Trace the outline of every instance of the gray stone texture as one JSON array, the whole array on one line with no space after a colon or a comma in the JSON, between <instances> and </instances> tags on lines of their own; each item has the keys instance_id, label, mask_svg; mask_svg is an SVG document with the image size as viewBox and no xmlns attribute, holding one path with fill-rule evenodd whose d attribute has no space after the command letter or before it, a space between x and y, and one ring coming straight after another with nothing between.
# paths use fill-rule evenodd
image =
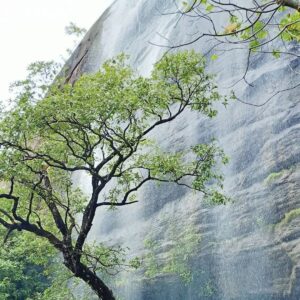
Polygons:
<instances>
[{"instance_id":1,"label":"gray stone texture","mask_svg":"<svg viewBox=\"0 0 300 300\"><path fill-rule=\"evenodd\" d=\"M200 195L172 185L147 185L139 195L139 203L134 206L121 208L117 211L99 210L91 237L100 241L117 242L130 247L132 256L144 254L144 239L151 231L161 245L159 255L163 256L166 249L164 234L168 220L192 224L200 232L202 240L193 258L193 281L186 285L175 275L163 275L151 280L134 279L134 275L124 275L126 282L120 292L124 300L194 300L198 299L229 300L295 300L300 298L300 216L296 216L287 222L282 221L286 213L300 207L300 120L299 87L279 94L262 107L256 107L236 102L230 104L226 109L220 105L218 117L211 121L188 111L176 121L163 127L153 135L163 147L175 149L216 138L230 158L230 162L223 170L225 177L225 191L234 200L230 205L213 207L203 202ZM195 20L183 19L178 22L178 15L162 15L160 13L174 10L173 0L117 0L101 17L88 32L66 65L66 76L72 82L82 73L96 71L104 60L121 52L130 53L130 62L142 74L148 75L153 64L166 50L150 43L165 44L167 39L175 44L188 41L201 25ZM299 71L299 59L284 57L277 60L271 56L257 54L251 64L247 76L253 87L241 82L233 88L242 100L252 103L262 103L279 89L286 89L299 81L295 72ZM224 53L214 62L208 61L208 70L214 73L223 92L243 75L246 65L246 51L229 51ZM189 46L204 54L211 45L209 41L201 41ZM290 50L299 51L296 44L290 43ZM79 180L84 187L85 178L81 177Z\"/></svg>"}]
</instances>

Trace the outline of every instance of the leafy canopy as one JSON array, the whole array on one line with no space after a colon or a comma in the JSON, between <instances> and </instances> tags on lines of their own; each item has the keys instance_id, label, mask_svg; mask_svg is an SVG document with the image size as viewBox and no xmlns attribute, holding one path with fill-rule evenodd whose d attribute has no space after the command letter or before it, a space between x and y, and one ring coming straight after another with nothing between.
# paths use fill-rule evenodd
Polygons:
<instances>
[{"instance_id":1,"label":"leafy canopy","mask_svg":"<svg viewBox=\"0 0 300 300\"><path fill-rule=\"evenodd\" d=\"M300 10L299 1L281 0L275 0L267 1L263 0L251 2L240 3L237 0L228 2L211 0L188 0L186 1L179 1L178 9L177 13L204 22L201 27L198 34L192 35L195 36L188 44L193 43L206 36L214 38L217 43L211 48L215 51L223 52L220 48L218 51L218 45L228 44L233 46L237 44L241 46L248 46L249 54L257 52L266 53L272 53L275 58L279 58L281 54L292 55L296 56L296 53L290 53L285 48L289 46L284 42L299 41L300 33ZM220 25L218 21L218 17L228 19ZM273 43L280 39L282 43L277 43L275 49ZM213 54L212 60L216 60L216 54ZM285 46L281 47L280 44Z\"/></svg>"},{"instance_id":2,"label":"leafy canopy","mask_svg":"<svg viewBox=\"0 0 300 300\"><path fill-rule=\"evenodd\" d=\"M146 78L138 75L126 62L126 56L122 54L115 58L107 61L97 73L83 75L74 85L57 83L45 90L44 85L35 81L25 81L10 112L3 115L0 124L0 178L2 189L0 196L0 222L8 231L8 235L15 230L25 230L46 239L58 250L62 252L65 265L75 274L92 285L82 274L97 277L96 272L105 270L111 274L128 267L138 267L139 263L136 259L127 262L123 257L123 251L115 245L105 246L101 243L88 244L86 240L91 228L97 209L102 206L116 207L131 204L137 201L137 191L149 181L174 183L201 192L215 202L223 203L228 199L219 191L222 186L222 178L217 169L218 163L226 163L227 159L222 150L213 142L209 144L198 144L181 151L165 151L151 139L151 133L163 124L171 122L186 110L196 111L210 118L217 114L214 103L221 100L225 105L228 100L219 94L212 75L205 73L205 60L201 55L190 50L178 53L166 55L155 65L150 77ZM73 184L72 175L77 172L84 172L90 179L90 193L84 193ZM44 65L51 70L52 66ZM92 289L97 290L96 284Z\"/></svg>"},{"instance_id":3,"label":"leafy canopy","mask_svg":"<svg viewBox=\"0 0 300 300\"><path fill-rule=\"evenodd\" d=\"M27 299L36 296L50 285L50 278L43 272L50 264L51 259L53 259L53 249L51 249L45 240L39 239L32 240L32 237L27 233L22 233L19 237L12 236L10 240L0 248L0 299ZM4 235L3 228L1 228L0 234ZM41 252L34 250L38 248Z\"/></svg>"}]
</instances>

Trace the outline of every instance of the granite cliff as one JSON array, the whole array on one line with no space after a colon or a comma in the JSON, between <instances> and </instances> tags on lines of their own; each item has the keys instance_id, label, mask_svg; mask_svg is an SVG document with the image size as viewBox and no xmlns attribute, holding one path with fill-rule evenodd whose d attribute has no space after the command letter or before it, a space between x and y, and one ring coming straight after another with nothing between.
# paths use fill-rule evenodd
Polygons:
<instances>
[{"instance_id":1,"label":"granite cliff","mask_svg":"<svg viewBox=\"0 0 300 300\"><path fill-rule=\"evenodd\" d=\"M226 108L220 107L218 117L212 121L187 113L155 134L155 138L166 148L174 148L205 141L215 137L230 158L230 162L223 172L225 176L225 191L234 200L229 205L213 207L202 201L200 196L182 188L166 185L147 185L139 195L140 202L134 206L121 208L117 211L100 211L94 225L93 238L103 241L114 241L130 247L132 255L144 256L151 268L151 260L162 262L167 261L175 247L183 249L190 241L184 240L184 236L195 240L199 235L199 243L192 245L187 259L182 261L177 268L161 269L155 276L148 271L148 277L143 273L122 275L117 288L122 300L194 300L198 299L229 300L293 300L300 299L300 122L299 87L278 94L260 108L236 102ZM72 82L82 73L96 71L104 60L121 52L129 53L132 65L142 74L148 74L154 62L160 58L166 49L148 43L163 43L166 39L176 44L185 41L201 24L185 19L178 21L178 15L162 15L159 11L172 11L173 0L117 0L100 18L89 31L67 63L67 79ZM288 89L295 81L295 72L299 71L299 59L282 58L278 60L266 55L257 55L248 72L248 79L254 86L241 83L235 86L240 98L252 103L262 103L279 88ZM230 86L240 78L244 71L246 57L244 53L228 51L222 54L217 61L209 63L208 69L215 74L221 88ZM209 42L202 41L189 46L204 53L209 48ZM292 51L299 51L296 45L290 44ZM175 245L180 239L184 241L180 247ZM83 188L85 179L81 176L80 181ZM185 270L190 278L184 277Z\"/></svg>"}]
</instances>

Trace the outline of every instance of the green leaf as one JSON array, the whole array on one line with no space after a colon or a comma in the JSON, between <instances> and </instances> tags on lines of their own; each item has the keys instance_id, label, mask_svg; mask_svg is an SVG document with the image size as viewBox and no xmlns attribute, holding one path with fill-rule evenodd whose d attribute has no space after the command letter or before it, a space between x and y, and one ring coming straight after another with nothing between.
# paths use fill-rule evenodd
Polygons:
<instances>
[{"instance_id":1,"label":"green leaf","mask_svg":"<svg viewBox=\"0 0 300 300\"><path fill-rule=\"evenodd\" d=\"M280 51L274 49L272 50L272 54L276 59L280 58L281 54Z\"/></svg>"},{"instance_id":2,"label":"green leaf","mask_svg":"<svg viewBox=\"0 0 300 300\"><path fill-rule=\"evenodd\" d=\"M212 55L211 56L211 60L214 61L218 59L218 55L214 54Z\"/></svg>"},{"instance_id":3,"label":"green leaf","mask_svg":"<svg viewBox=\"0 0 300 300\"><path fill-rule=\"evenodd\" d=\"M210 4L207 4L206 7L206 11L208 12L212 12L214 9L214 5Z\"/></svg>"}]
</instances>

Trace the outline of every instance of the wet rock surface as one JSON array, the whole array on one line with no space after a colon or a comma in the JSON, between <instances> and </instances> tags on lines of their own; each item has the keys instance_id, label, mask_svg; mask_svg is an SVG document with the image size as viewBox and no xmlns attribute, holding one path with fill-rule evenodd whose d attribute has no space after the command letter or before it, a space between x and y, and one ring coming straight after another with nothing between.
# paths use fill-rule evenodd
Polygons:
<instances>
[{"instance_id":1,"label":"wet rock surface","mask_svg":"<svg viewBox=\"0 0 300 300\"><path fill-rule=\"evenodd\" d=\"M139 281L128 275L121 288L122 300L194 300L198 299L231 300L300 300L300 214L297 210L300 206L300 110L299 87L276 95L262 107L255 107L236 102L226 108L220 107L218 117L214 120L208 120L188 111L176 121L163 127L154 136L163 146L175 149L216 138L230 158L230 162L224 170L226 192L235 201L227 206L210 207L202 201L200 195L172 185L147 185L139 195L139 204L114 211L99 211L92 236L98 240L118 242L130 247L132 256L144 254L144 242L150 231L160 244L158 256L167 254L167 239L164 234L171 221L190 223L201 235L201 242L194 254L191 266L193 279L186 285L177 274L162 274L152 279L141 279L142 275L138 273ZM176 15L162 16L158 11L170 11L173 7L173 1L151 0L117 0L92 27L67 64L66 73L71 83L80 73L96 71L104 60L121 52L130 53L130 62L143 74L148 74L153 64L166 50L148 43L161 44L167 39L175 44L185 41L191 31L195 32L200 24L184 19L179 22ZM251 103L263 103L278 89L286 89L294 84L295 78L291 69L299 71L299 60L291 59L276 60L270 56L258 55L251 65L247 77L253 88L243 82L235 86L240 98ZM240 78L244 72L246 57L244 52L225 52L217 61L209 64L209 70L217 75L217 80L221 87L229 86ZM201 42L189 46L203 52L209 47L209 43Z\"/></svg>"}]
</instances>

